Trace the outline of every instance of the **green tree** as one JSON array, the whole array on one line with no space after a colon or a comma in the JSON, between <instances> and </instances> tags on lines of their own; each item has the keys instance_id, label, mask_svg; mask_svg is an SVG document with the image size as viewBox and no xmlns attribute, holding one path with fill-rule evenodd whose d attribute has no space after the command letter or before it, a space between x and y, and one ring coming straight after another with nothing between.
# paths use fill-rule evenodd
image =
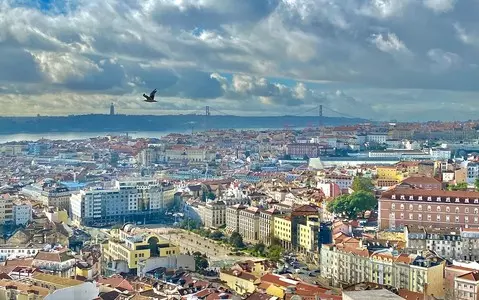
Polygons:
<instances>
[{"instance_id":1,"label":"green tree","mask_svg":"<svg viewBox=\"0 0 479 300\"><path fill-rule=\"evenodd\" d=\"M231 235L229 241L229 242L233 247L238 248L242 248L245 246L243 240L242 236L236 231L234 231Z\"/></svg>"},{"instance_id":2,"label":"green tree","mask_svg":"<svg viewBox=\"0 0 479 300\"><path fill-rule=\"evenodd\" d=\"M216 199L216 195L212 192L208 192L206 196L206 198L210 200L214 200Z\"/></svg>"},{"instance_id":3,"label":"green tree","mask_svg":"<svg viewBox=\"0 0 479 300\"><path fill-rule=\"evenodd\" d=\"M275 261L279 261L283 252L283 248L281 246L277 245L272 245L268 248L267 255L267 256L270 260Z\"/></svg>"},{"instance_id":4,"label":"green tree","mask_svg":"<svg viewBox=\"0 0 479 300\"><path fill-rule=\"evenodd\" d=\"M265 252L266 248L265 244L261 242L258 243L253 246L253 252L258 255L263 256Z\"/></svg>"},{"instance_id":5,"label":"green tree","mask_svg":"<svg viewBox=\"0 0 479 300\"><path fill-rule=\"evenodd\" d=\"M208 259L207 261L206 255L202 254L199 252L194 252L193 255L194 257L196 270L204 270L208 268L209 266Z\"/></svg>"},{"instance_id":6,"label":"green tree","mask_svg":"<svg viewBox=\"0 0 479 300\"><path fill-rule=\"evenodd\" d=\"M468 184L466 182L462 182L454 185L448 185L447 189L451 191L464 191L468 189Z\"/></svg>"},{"instance_id":7,"label":"green tree","mask_svg":"<svg viewBox=\"0 0 479 300\"><path fill-rule=\"evenodd\" d=\"M213 231L209 236L209 238L213 239L214 240L221 240L223 238L224 234L220 231L216 230L217 231Z\"/></svg>"},{"instance_id":8,"label":"green tree","mask_svg":"<svg viewBox=\"0 0 479 300\"><path fill-rule=\"evenodd\" d=\"M374 184L373 184L371 179L364 177L360 176L356 176L353 181L351 189L352 188L355 192L363 191L372 192L374 188Z\"/></svg>"},{"instance_id":9,"label":"green tree","mask_svg":"<svg viewBox=\"0 0 479 300\"><path fill-rule=\"evenodd\" d=\"M357 217L359 213L364 213L365 211L374 209L377 205L377 199L372 193L364 191L353 192L353 193L349 195L342 195L327 204L328 211L332 212L338 215L345 216L349 218L353 219Z\"/></svg>"},{"instance_id":10,"label":"green tree","mask_svg":"<svg viewBox=\"0 0 479 300\"><path fill-rule=\"evenodd\" d=\"M476 191L479 191L479 178L476 178L475 182L474 183Z\"/></svg>"},{"instance_id":11,"label":"green tree","mask_svg":"<svg viewBox=\"0 0 479 300\"><path fill-rule=\"evenodd\" d=\"M362 213L368 210L372 210L376 208L378 202L376 198L372 193L364 191L353 192L348 198L350 203L350 208L356 213Z\"/></svg>"}]
</instances>

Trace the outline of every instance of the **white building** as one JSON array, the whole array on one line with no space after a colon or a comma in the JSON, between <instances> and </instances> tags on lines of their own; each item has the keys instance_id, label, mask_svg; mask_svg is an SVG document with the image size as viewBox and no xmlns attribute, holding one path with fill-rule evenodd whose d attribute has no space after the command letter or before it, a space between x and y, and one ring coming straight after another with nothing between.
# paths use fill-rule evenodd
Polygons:
<instances>
[{"instance_id":1,"label":"white building","mask_svg":"<svg viewBox=\"0 0 479 300\"><path fill-rule=\"evenodd\" d=\"M451 151L452 150L440 148L431 148L430 151L431 159L436 160L446 160L450 159L452 154Z\"/></svg>"},{"instance_id":2,"label":"white building","mask_svg":"<svg viewBox=\"0 0 479 300\"><path fill-rule=\"evenodd\" d=\"M13 220L15 225L24 225L28 223L32 220L32 207L30 203L26 203L18 202L13 204Z\"/></svg>"},{"instance_id":3,"label":"white building","mask_svg":"<svg viewBox=\"0 0 479 300\"><path fill-rule=\"evenodd\" d=\"M466 181L469 185L473 185L474 184L476 179L479 178L479 163L473 162L465 162L464 164L466 165L467 169L466 177Z\"/></svg>"},{"instance_id":4,"label":"white building","mask_svg":"<svg viewBox=\"0 0 479 300\"><path fill-rule=\"evenodd\" d=\"M113 189L106 190L102 189L83 191L77 194L71 196L72 221L88 226L98 226L131 221L143 221L154 217L158 217L161 212L173 204L176 190L173 185L169 184L161 183L154 179L142 179L138 180L130 180L116 181Z\"/></svg>"},{"instance_id":5,"label":"white building","mask_svg":"<svg viewBox=\"0 0 479 300\"><path fill-rule=\"evenodd\" d=\"M375 143L382 144L386 143L387 138L388 140L388 136L387 134L379 133L369 133L366 138L367 142L371 142Z\"/></svg>"},{"instance_id":6,"label":"white building","mask_svg":"<svg viewBox=\"0 0 479 300\"><path fill-rule=\"evenodd\" d=\"M42 245L36 245L28 244L26 245L1 245L0 248L0 261L4 261L10 258L24 258L33 257L40 251L45 247Z\"/></svg>"},{"instance_id":7,"label":"white building","mask_svg":"<svg viewBox=\"0 0 479 300\"><path fill-rule=\"evenodd\" d=\"M198 206L200 218L205 228L218 228L226 224L226 204L222 201L211 201L205 204L202 203Z\"/></svg>"}]
</instances>

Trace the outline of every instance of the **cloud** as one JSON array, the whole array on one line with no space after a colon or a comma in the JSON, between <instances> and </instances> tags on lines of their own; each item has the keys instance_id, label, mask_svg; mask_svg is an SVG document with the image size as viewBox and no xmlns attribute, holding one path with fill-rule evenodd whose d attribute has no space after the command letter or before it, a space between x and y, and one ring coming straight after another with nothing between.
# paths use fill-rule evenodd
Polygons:
<instances>
[{"instance_id":1,"label":"cloud","mask_svg":"<svg viewBox=\"0 0 479 300\"><path fill-rule=\"evenodd\" d=\"M97 112L107 107L111 101L117 103L117 110L132 113L174 113L199 109L206 105L235 114L295 114L314 109L320 103L348 115L358 114L363 117L388 118L392 110L400 112L404 121L432 106L438 107L434 101L450 97L457 103L468 103L478 92L479 33L475 30L479 25L476 13L479 9L479 2L446 0L242 0L163 0L159 1L119 0L23 1L0 0L0 114L64 114ZM141 102L141 94L148 92L157 87L162 105L148 106ZM458 112L454 116L469 115L459 104L447 109ZM398 108L398 103L409 103L415 102ZM378 95L395 99L390 101Z\"/></svg>"},{"instance_id":2,"label":"cloud","mask_svg":"<svg viewBox=\"0 0 479 300\"><path fill-rule=\"evenodd\" d=\"M432 10L437 13L444 13L453 10L456 3L456 0L424 0L424 5L428 8Z\"/></svg>"},{"instance_id":3,"label":"cloud","mask_svg":"<svg viewBox=\"0 0 479 300\"><path fill-rule=\"evenodd\" d=\"M398 53L405 54L410 54L410 51L404 43L398 38L396 34L392 33L388 33L386 34L373 34L371 38L372 43L381 51L387 53L394 54Z\"/></svg>"}]
</instances>

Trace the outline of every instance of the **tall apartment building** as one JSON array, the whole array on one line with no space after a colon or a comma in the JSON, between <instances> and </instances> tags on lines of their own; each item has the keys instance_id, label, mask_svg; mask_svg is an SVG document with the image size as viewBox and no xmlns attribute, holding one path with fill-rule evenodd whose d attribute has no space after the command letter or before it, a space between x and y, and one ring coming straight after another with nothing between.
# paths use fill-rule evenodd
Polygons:
<instances>
[{"instance_id":1,"label":"tall apartment building","mask_svg":"<svg viewBox=\"0 0 479 300\"><path fill-rule=\"evenodd\" d=\"M231 233L235 231L239 231L240 214L240 210L241 211L247 208L247 206L240 204L235 204L237 205L230 206L226 208L226 231L231 234Z\"/></svg>"},{"instance_id":2,"label":"tall apartment building","mask_svg":"<svg viewBox=\"0 0 479 300\"><path fill-rule=\"evenodd\" d=\"M319 235L320 225L318 208L311 205L304 205L294 209L289 216L275 216L273 223L274 228L273 233L274 237L277 238L286 249L294 249L301 252L312 255L313 258L316 254L319 246Z\"/></svg>"},{"instance_id":3,"label":"tall apartment building","mask_svg":"<svg viewBox=\"0 0 479 300\"><path fill-rule=\"evenodd\" d=\"M398 289L405 289L414 292L422 293L439 297L444 296L444 283L443 274L445 265L445 261L435 256L426 255L422 256L417 254L400 254L387 248L381 249L369 249L361 244L361 241L353 238L346 238L341 243L333 244L323 245L321 249L321 273L322 277L327 278L330 284L334 286L357 284L363 282L369 282L384 285L392 286Z\"/></svg>"},{"instance_id":4,"label":"tall apartment building","mask_svg":"<svg viewBox=\"0 0 479 300\"><path fill-rule=\"evenodd\" d=\"M40 198L44 205L66 210L68 212L70 212L70 200L72 193L67 187L54 185L55 186L45 186L41 192L41 196Z\"/></svg>"},{"instance_id":5,"label":"tall apartment building","mask_svg":"<svg viewBox=\"0 0 479 300\"><path fill-rule=\"evenodd\" d=\"M151 219L158 218L167 207L173 204L175 191L174 186L161 183L153 179L140 179L138 180L132 180L116 181L113 189L105 190L94 190L82 191L71 196L71 202L72 220L83 225L90 226L103 226L120 222L124 223L130 221L143 221Z\"/></svg>"},{"instance_id":6,"label":"tall apartment building","mask_svg":"<svg viewBox=\"0 0 479 300\"><path fill-rule=\"evenodd\" d=\"M479 192L414 189L400 187L383 192L379 200L378 219L380 229L399 228L410 225L432 226L438 228L443 228L475 226L479 226Z\"/></svg>"},{"instance_id":7,"label":"tall apartment building","mask_svg":"<svg viewBox=\"0 0 479 300\"><path fill-rule=\"evenodd\" d=\"M249 243L253 243L258 241L259 237L259 225L260 209L252 206L240 211L239 212L239 220L240 218L238 231L242 236L244 241Z\"/></svg>"},{"instance_id":8,"label":"tall apartment building","mask_svg":"<svg viewBox=\"0 0 479 300\"><path fill-rule=\"evenodd\" d=\"M30 203L24 202L26 203L20 202L15 202L13 206L13 223L16 225L24 225L26 224L32 220L32 206Z\"/></svg>"},{"instance_id":9,"label":"tall apartment building","mask_svg":"<svg viewBox=\"0 0 479 300\"><path fill-rule=\"evenodd\" d=\"M259 224L259 240L264 243L264 244L269 246L271 243L272 238L274 235L274 218L279 215L281 214L279 210L272 208L269 209L260 211Z\"/></svg>"},{"instance_id":10,"label":"tall apartment building","mask_svg":"<svg viewBox=\"0 0 479 300\"><path fill-rule=\"evenodd\" d=\"M0 223L1 225L6 224L12 224L13 222L13 199L7 194L2 194L4 195L0 195Z\"/></svg>"},{"instance_id":11,"label":"tall apartment building","mask_svg":"<svg viewBox=\"0 0 479 300\"><path fill-rule=\"evenodd\" d=\"M198 205L198 210L201 221L202 220L204 227L211 228L218 228L226 224L226 207L225 202L219 200L215 201L212 201Z\"/></svg>"}]
</instances>

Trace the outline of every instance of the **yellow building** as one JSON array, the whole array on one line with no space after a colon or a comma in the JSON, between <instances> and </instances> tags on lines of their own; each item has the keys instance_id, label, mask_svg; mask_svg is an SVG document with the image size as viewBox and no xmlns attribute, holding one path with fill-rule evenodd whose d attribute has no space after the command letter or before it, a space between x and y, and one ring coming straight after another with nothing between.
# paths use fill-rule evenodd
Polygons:
<instances>
[{"instance_id":1,"label":"yellow building","mask_svg":"<svg viewBox=\"0 0 479 300\"><path fill-rule=\"evenodd\" d=\"M249 294L255 292L257 286L260 282L259 278L254 275L250 273L244 272L237 270L222 270L220 273L220 280L224 282L229 288L233 290L240 295Z\"/></svg>"},{"instance_id":2,"label":"yellow building","mask_svg":"<svg viewBox=\"0 0 479 300\"><path fill-rule=\"evenodd\" d=\"M287 216L283 217L274 217L274 230L273 230L275 238L279 239L285 248L289 248L293 245L291 245L292 231L292 225L291 218Z\"/></svg>"},{"instance_id":3,"label":"yellow building","mask_svg":"<svg viewBox=\"0 0 479 300\"><path fill-rule=\"evenodd\" d=\"M34 285L53 291L60 289L76 286L85 283L79 280L61 277L53 275L42 273L34 273L31 279Z\"/></svg>"},{"instance_id":4,"label":"yellow building","mask_svg":"<svg viewBox=\"0 0 479 300\"><path fill-rule=\"evenodd\" d=\"M155 234L141 232L131 224L126 224L106 243L102 245L102 251L104 260L108 262L121 260L127 262L128 268L131 269L136 269L138 266L138 262L146 260L151 257L163 257L180 254L179 247L170 243L169 241L164 240Z\"/></svg>"},{"instance_id":5,"label":"yellow building","mask_svg":"<svg viewBox=\"0 0 479 300\"><path fill-rule=\"evenodd\" d=\"M393 180L399 182L403 180L404 178L404 174L400 171L398 170L396 166L378 166L377 169L377 175L378 179L383 180Z\"/></svg>"},{"instance_id":6,"label":"yellow building","mask_svg":"<svg viewBox=\"0 0 479 300\"><path fill-rule=\"evenodd\" d=\"M299 234L298 239L298 244L301 250L308 251L313 251L317 250L318 242L318 236L319 226L320 226L318 217L308 217L307 222L306 220L306 225L302 224L298 224L298 230Z\"/></svg>"}]
</instances>

